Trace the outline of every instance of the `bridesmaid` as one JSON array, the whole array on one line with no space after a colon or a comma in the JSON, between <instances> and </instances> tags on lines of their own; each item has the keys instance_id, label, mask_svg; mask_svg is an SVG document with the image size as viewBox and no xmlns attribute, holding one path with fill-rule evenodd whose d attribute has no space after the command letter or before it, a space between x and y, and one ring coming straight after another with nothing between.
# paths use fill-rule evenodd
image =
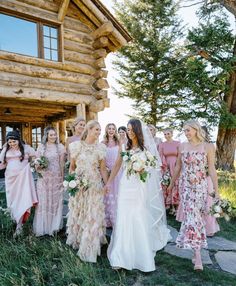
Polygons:
<instances>
[{"instance_id":1,"label":"bridesmaid","mask_svg":"<svg viewBox=\"0 0 236 286\"><path fill-rule=\"evenodd\" d=\"M208 187L207 206L207 213L205 217L206 228L206 232L207 236L212 237L216 232L220 231L220 228L218 223L215 217L214 216L209 214L210 209L213 203L213 199L212 194L214 194L213 184L211 179L209 175L207 178L208 183ZM215 150L215 148L213 144L211 142L210 136L208 130L206 126L202 126L202 128L205 133L205 142L209 144L210 144L212 149Z\"/></svg>"},{"instance_id":2,"label":"bridesmaid","mask_svg":"<svg viewBox=\"0 0 236 286\"><path fill-rule=\"evenodd\" d=\"M12 131L7 133L7 143L3 149L0 155L0 168L6 168L5 177L6 195L7 203L7 207L10 209L12 218L16 221L17 226L14 235L15 236L20 234L22 230L22 226L26 221L30 214L30 210L32 206L36 205L38 201L35 189L35 185L29 163L29 158L35 157L35 151L28 145L23 144L17 131Z\"/></svg>"},{"instance_id":3,"label":"bridesmaid","mask_svg":"<svg viewBox=\"0 0 236 286\"><path fill-rule=\"evenodd\" d=\"M69 152L69 144L73 142L78 141L80 140L86 124L85 119L81 117L79 117L75 119L72 125L72 128L73 136L67 138L66 147L67 151L67 155Z\"/></svg>"},{"instance_id":4,"label":"bridesmaid","mask_svg":"<svg viewBox=\"0 0 236 286\"><path fill-rule=\"evenodd\" d=\"M181 201L183 209L183 222L182 220L180 231L176 240L177 248L194 249L194 256L192 260L194 264L194 270L203 270L200 249L207 247L205 221L205 217L207 210L207 203L208 183L207 176L209 175L212 181L216 195L218 197L218 189L217 176L214 163L215 161L215 154L213 146L204 142L205 138L201 126L197 121L191 120L184 123L184 132L189 142L180 144L176 166L168 191L172 189L177 178L181 174L180 180L181 192Z\"/></svg>"},{"instance_id":5,"label":"bridesmaid","mask_svg":"<svg viewBox=\"0 0 236 286\"><path fill-rule=\"evenodd\" d=\"M54 235L54 233L59 231L62 227L63 192L64 163L65 161L65 150L64 146L58 142L58 137L55 128L51 127L45 127L42 143L37 150L37 157L44 156L49 160L49 165L47 169L42 171L42 177L39 177L37 181L37 191L39 203L36 209L33 225L33 229L36 236L50 235Z\"/></svg>"},{"instance_id":6,"label":"bridesmaid","mask_svg":"<svg viewBox=\"0 0 236 286\"><path fill-rule=\"evenodd\" d=\"M119 140L119 141L121 145L124 144L126 145L127 141L127 128L125 126L121 126L118 128Z\"/></svg>"},{"instance_id":7,"label":"bridesmaid","mask_svg":"<svg viewBox=\"0 0 236 286\"><path fill-rule=\"evenodd\" d=\"M114 123L110 123L105 127L105 132L104 139L102 143L106 145L107 149L106 150L106 167L110 173L112 169L119 154L119 143L117 129L115 124ZM106 226L109 227L113 227L115 222L117 206L117 204L118 188L120 179L120 174L117 174L111 185L109 193L106 194L104 200L105 206L106 222Z\"/></svg>"},{"instance_id":8,"label":"bridesmaid","mask_svg":"<svg viewBox=\"0 0 236 286\"><path fill-rule=\"evenodd\" d=\"M162 142L161 138L157 137L156 136L156 127L154 125L150 124L147 125L153 137L157 147L158 150L160 143L162 143Z\"/></svg>"},{"instance_id":9,"label":"bridesmaid","mask_svg":"<svg viewBox=\"0 0 236 286\"><path fill-rule=\"evenodd\" d=\"M164 130L164 136L166 140L166 141L160 144L159 147L159 151L162 161L162 168L163 174L168 171L169 171L171 178L173 175L175 166L177 158L178 153L178 149L180 145L180 142L178 141L173 140L173 130L169 128L168 128ZM164 196L166 209L170 209L171 207L171 213L174 214L176 213L176 210L179 204L179 189L178 182L177 180L174 186L171 191L168 191L166 186L162 185L164 193Z\"/></svg>"},{"instance_id":10,"label":"bridesmaid","mask_svg":"<svg viewBox=\"0 0 236 286\"><path fill-rule=\"evenodd\" d=\"M75 196L71 196L69 200L69 210L67 224L67 233L68 235L66 243L79 251L77 253L81 260L88 262L97 262L97 256L101 254L101 244L106 243L106 237L104 197L103 184L107 182L107 174L105 158L106 154L106 146L101 143L97 143L101 132L100 124L96 120L92 120L87 123L81 140L70 144L70 152L71 156L70 167L70 171L87 178L89 182L89 188L85 191L81 190L76 193Z\"/></svg>"}]
</instances>

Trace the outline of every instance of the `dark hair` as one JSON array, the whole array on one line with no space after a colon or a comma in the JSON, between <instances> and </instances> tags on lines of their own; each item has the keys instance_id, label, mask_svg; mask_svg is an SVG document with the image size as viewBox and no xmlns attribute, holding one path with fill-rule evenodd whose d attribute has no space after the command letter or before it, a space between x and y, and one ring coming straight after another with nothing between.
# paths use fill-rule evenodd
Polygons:
<instances>
[{"instance_id":1,"label":"dark hair","mask_svg":"<svg viewBox=\"0 0 236 286\"><path fill-rule=\"evenodd\" d=\"M118 132L121 130L125 131L127 134L127 128L125 126L121 126L118 128Z\"/></svg>"},{"instance_id":2,"label":"dark hair","mask_svg":"<svg viewBox=\"0 0 236 286\"><path fill-rule=\"evenodd\" d=\"M19 147L21 154L20 162L21 160L21 163L24 159L25 154L24 149L24 145L21 139L20 134L17 130L12 131L8 132L6 137L7 141L7 145L5 154L4 155L4 163L8 163L6 161L6 156L7 152L10 148L10 145L8 143L9 140L17 140L19 143Z\"/></svg>"},{"instance_id":3,"label":"dark hair","mask_svg":"<svg viewBox=\"0 0 236 286\"><path fill-rule=\"evenodd\" d=\"M144 139L142 130L142 126L140 120L136 119L130 119L128 122L127 127L130 124L132 126L132 130L134 133L137 139L139 148L143 151L145 149L144 144ZM133 149L132 148L132 141L127 134L128 141L127 144L127 150Z\"/></svg>"}]
</instances>

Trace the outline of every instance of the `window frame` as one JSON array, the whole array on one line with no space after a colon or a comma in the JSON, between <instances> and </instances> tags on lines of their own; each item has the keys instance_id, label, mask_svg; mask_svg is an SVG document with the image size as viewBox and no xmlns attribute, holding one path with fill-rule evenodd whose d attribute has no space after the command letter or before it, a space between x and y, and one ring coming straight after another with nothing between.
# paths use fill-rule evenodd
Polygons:
<instances>
[{"instance_id":1,"label":"window frame","mask_svg":"<svg viewBox=\"0 0 236 286\"><path fill-rule=\"evenodd\" d=\"M9 53L18 54L29 57L42 59L45 60L55 62L62 62L62 29L61 24L53 22L43 19L35 17L31 15L25 15L21 13L17 12L14 12L6 9L0 8L0 14L4 14L13 17L27 21L35 23L37 25L36 32L37 30L37 35L38 43L37 41L38 49L38 56L36 57L30 55L12 52L11 51L3 50L0 49L0 51L9 52ZM58 33L57 42L58 50L58 59L57 61L49 59L45 59L44 56L44 43L43 26L48 26L57 29Z\"/></svg>"}]
</instances>

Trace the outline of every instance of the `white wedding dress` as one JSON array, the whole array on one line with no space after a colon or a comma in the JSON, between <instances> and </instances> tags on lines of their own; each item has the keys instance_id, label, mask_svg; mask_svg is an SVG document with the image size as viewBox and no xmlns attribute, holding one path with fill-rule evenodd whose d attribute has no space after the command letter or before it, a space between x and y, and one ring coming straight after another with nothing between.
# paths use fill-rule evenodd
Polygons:
<instances>
[{"instance_id":1,"label":"white wedding dress","mask_svg":"<svg viewBox=\"0 0 236 286\"><path fill-rule=\"evenodd\" d=\"M162 249L167 243L170 238L170 235L166 223L165 211L163 197L160 185L159 170L151 170L151 174L146 183L143 183L138 176L132 175L127 178L125 166L125 161L123 164L123 174L120 182L118 196L116 222L113 231L108 249L108 258L112 267L118 267L130 270L134 269L138 269L144 272L155 271L155 263L154 258L156 254L156 251Z\"/></svg>"}]
</instances>

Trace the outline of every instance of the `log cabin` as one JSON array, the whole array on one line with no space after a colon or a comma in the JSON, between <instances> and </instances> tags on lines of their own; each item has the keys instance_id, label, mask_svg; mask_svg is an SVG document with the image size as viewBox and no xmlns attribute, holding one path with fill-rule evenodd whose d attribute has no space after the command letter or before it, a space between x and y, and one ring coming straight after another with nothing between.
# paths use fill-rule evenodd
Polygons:
<instances>
[{"instance_id":1,"label":"log cabin","mask_svg":"<svg viewBox=\"0 0 236 286\"><path fill-rule=\"evenodd\" d=\"M81 116L88 120L97 118L97 113L109 106L107 74L105 59L109 52L114 52L128 43L131 39L130 35L99 0L0 0L0 149L6 141L6 132L13 130L19 130L25 142L36 148L42 139L43 129L46 125L52 125L57 128L61 142L65 143L69 123L77 116Z\"/></svg>"}]
</instances>

